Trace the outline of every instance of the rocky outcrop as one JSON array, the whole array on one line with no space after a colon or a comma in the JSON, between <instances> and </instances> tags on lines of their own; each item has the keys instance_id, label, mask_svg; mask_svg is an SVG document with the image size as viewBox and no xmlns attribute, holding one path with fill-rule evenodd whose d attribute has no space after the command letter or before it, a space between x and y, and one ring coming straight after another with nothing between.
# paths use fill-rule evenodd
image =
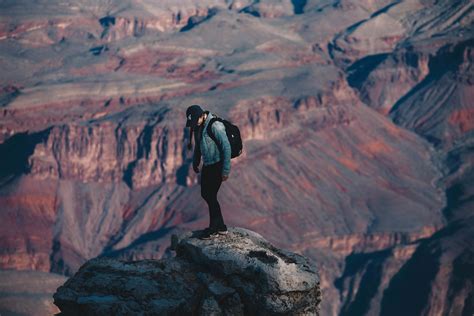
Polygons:
<instances>
[{"instance_id":1,"label":"rocky outcrop","mask_svg":"<svg viewBox=\"0 0 474 316\"><path fill-rule=\"evenodd\" d=\"M147 260L128 262L104 258L93 259L84 264L74 276L58 289L54 296L54 302L61 310L63 315L98 315L102 314L125 315L135 314L188 315L318 315L321 298L318 273L315 265L303 256L274 247L259 234L243 228L230 228L228 235L222 235L206 240L199 239L199 230L172 236L171 249L176 252L176 256L158 260Z\"/></svg>"},{"instance_id":2,"label":"rocky outcrop","mask_svg":"<svg viewBox=\"0 0 474 316\"><path fill-rule=\"evenodd\" d=\"M385 314L391 310L400 314L440 314L462 314L456 310L472 301L466 294L472 286L464 278L471 254L468 241L458 253L446 256L430 249L456 249L446 242L447 235L456 246L466 233L459 222L471 217L472 162L473 96L472 4L468 1L333 0L329 1L277 0L190 0L134 1L79 1L66 6L59 1L15 1L1 4L0 41L2 45L0 91L0 267L6 269L32 269L72 275L88 260L102 255L124 260L161 259L172 233L207 225L207 208L199 193L199 175L192 172L183 119L186 106L196 102L239 125L244 141L244 154L232 162L232 175L219 192L226 223L259 231L277 247L299 252L321 265L321 287L326 296L321 306L322 315ZM433 270L423 280L419 271L426 271L425 257ZM404 290L415 279L421 287L411 287L418 296ZM396 309L404 304L405 313Z\"/></svg>"}]
</instances>

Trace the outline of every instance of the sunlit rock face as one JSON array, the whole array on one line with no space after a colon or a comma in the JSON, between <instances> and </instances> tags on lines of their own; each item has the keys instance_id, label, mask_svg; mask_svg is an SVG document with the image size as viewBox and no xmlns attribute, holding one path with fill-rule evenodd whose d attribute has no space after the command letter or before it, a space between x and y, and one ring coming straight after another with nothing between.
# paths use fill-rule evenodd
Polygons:
<instances>
[{"instance_id":1,"label":"sunlit rock face","mask_svg":"<svg viewBox=\"0 0 474 316\"><path fill-rule=\"evenodd\" d=\"M196 103L239 125L244 141L244 154L232 161L231 177L220 187L219 198L226 223L260 232L276 245L299 252L321 264L321 284L325 299L320 307L323 315L380 314L467 314L473 309L472 282L465 274L472 259L472 191L473 69L472 4L468 1L218 1L127 1L10 1L1 3L0 18L0 243L0 268L47 271L71 275L87 260L104 255L128 260L159 259L164 255L171 234L177 230L208 226L207 206L200 196L199 176L192 171L189 132L184 128L186 107ZM420 286L405 292L407 282L419 278Z\"/></svg>"}]
</instances>

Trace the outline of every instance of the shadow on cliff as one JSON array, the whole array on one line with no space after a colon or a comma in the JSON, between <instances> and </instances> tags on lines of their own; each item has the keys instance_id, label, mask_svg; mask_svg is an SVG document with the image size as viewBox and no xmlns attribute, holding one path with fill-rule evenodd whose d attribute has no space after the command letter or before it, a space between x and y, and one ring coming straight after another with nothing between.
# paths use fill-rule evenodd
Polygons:
<instances>
[{"instance_id":1,"label":"shadow on cliff","mask_svg":"<svg viewBox=\"0 0 474 316\"><path fill-rule=\"evenodd\" d=\"M303 14L304 12L305 7L307 3L307 0L293 0L291 1L292 3L295 16L296 15Z\"/></svg>"},{"instance_id":2,"label":"shadow on cliff","mask_svg":"<svg viewBox=\"0 0 474 316\"><path fill-rule=\"evenodd\" d=\"M343 275L334 282L335 286L339 291L342 298L344 294L345 283L348 282L348 295L341 309L340 316L357 315L365 315L369 309L371 301L376 294L382 279L383 267L386 260L391 255L391 250L383 250L371 253L362 253L352 254L347 257L345 261L345 269ZM355 285L355 278L362 273L363 273L358 289L354 289ZM355 297L351 296L356 291Z\"/></svg>"},{"instance_id":3,"label":"shadow on cliff","mask_svg":"<svg viewBox=\"0 0 474 316\"><path fill-rule=\"evenodd\" d=\"M0 187L12 180L16 176L28 172L29 168L28 159L33 153L36 145L46 140L49 134L51 127L43 131L35 133L18 133L7 139L4 143L0 144L0 155L1 159L0 168Z\"/></svg>"},{"instance_id":4,"label":"shadow on cliff","mask_svg":"<svg viewBox=\"0 0 474 316\"><path fill-rule=\"evenodd\" d=\"M143 129L137 140L137 155L136 159L129 163L123 175L123 181L128 185L130 189L133 189L133 182L134 170L138 163L140 159L144 158L148 159L150 154L151 148L151 143L153 134L153 130L156 125L146 125Z\"/></svg>"},{"instance_id":5,"label":"shadow on cliff","mask_svg":"<svg viewBox=\"0 0 474 316\"><path fill-rule=\"evenodd\" d=\"M142 235L125 248L114 250L110 247L106 248L102 254L97 257L102 258L118 258L125 254L129 251L135 249L139 246L151 241L158 240L164 237L171 231L177 227L165 227L158 230L149 232Z\"/></svg>"},{"instance_id":6,"label":"shadow on cliff","mask_svg":"<svg viewBox=\"0 0 474 316\"><path fill-rule=\"evenodd\" d=\"M381 302L381 315L421 315L428 302L435 277L439 273L441 264L440 260L443 253L443 248L441 243L444 239L449 238L458 233L458 231L464 226L460 221L449 225L428 239L423 241L412 256L392 279L383 294L383 298Z\"/></svg>"},{"instance_id":7,"label":"shadow on cliff","mask_svg":"<svg viewBox=\"0 0 474 316\"><path fill-rule=\"evenodd\" d=\"M208 11L207 15L201 16L197 15L193 16L188 19L188 23L182 28L181 28L180 32L186 32L192 29L198 25L210 19L215 15L218 13L218 9L214 8L212 8Z\"/></svg>"},{"instance_id":8,"label":"shadow on cliff","mask_svg":"<svg viewBox=\"0 0 474 316\"><path fill-rule=\"evenodd\" d=\"M460 296L465 289L473 288L472 284L474 281L474 251L464 253L453 261L453 275L450 281L449 291L447 295L448 301L451 306L455 306L456 300L455 302L456 297ZM463 316L471 316L474 312L474 293L471 292L466 299L463 306L461 311L461 306L457 307L459 308L456 312Z\"/></svg>"},{"instance_id":9,"label":"shadow on cliff","mask_svg":"<svg viewBox=\"0 0 474 316\"><path fill-rule=\"evenodd\" d=\"M177 169L176 174L177 184L183 186L187 186L186 180L189 174L190 166L191 164L189 163L185 163L187 164L184 164Z\"/></svg>"},{"instance_id":10,"label":"shadow on cliff","mask_svg":"<svg viewBox=\"0 0 474 316\"><path fill-rule=\"evenodd\" d=\"M348 75L347 77L347 81L350 86L359 90L360 90L367 79L371 72L375 70L380 64L386 60L389 55L388 53L383 53L381 54L369 55L358 60L349 66L347 70Z\"/></svg>"},{"instance_id":11,"label":"shadow on cliff","mask_svg":"<svg viewBox=\"0 0 474 316\"><path fill-rule=\"evenodd\" d=\"M139 135L136 141L136 147L137 149L136 158L128 164L123 174L123 181L127 184L130 189L134 189L134 177L135 169L138 165L141 159L149 160L152 150L156 150L156 148L152 148L152 140L155 135L156 129L158 125L165 120L166 115L170 110L165 108L146 113L143 114L149 116L149 118ZM168 149L167 135L168 131L165 127L162 132L164 140L161 145L162 154L163 158L167 155Z\"/></svg>"},{"instance_id":12,"label":"shadow on cliff","mask_svg":"<svg viewBox=\"0 0 474 316\"><path fill-rule=\"evenodd\" d=\"M448 44L439 49L436 55L430 58L428 65L429 71L428 75L419 83L405 95L400 98L394 105L389 112L394 122L400 125L401 119L397 116L397 112L403 107L406 101L427 86L440 79L441 77L450 72L456 72L463 61L463 54L466 48L474 46L474 40L470 39L459 43L453 46L452 44Z\"/></svg>"}]
</instances>

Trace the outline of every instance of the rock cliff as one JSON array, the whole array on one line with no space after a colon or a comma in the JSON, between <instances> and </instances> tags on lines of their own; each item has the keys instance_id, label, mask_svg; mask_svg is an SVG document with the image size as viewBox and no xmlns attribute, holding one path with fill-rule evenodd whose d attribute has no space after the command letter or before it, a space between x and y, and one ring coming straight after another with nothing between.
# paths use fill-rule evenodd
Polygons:
<instances>
[{"instance_id":1,"label":"rock cliff","mask_svg":"<svg viewBox=\"0 0 474 316\"><path fill-rule=\"evenodd\" d=\"M226 223L260 232L275 246L303 254L320 265L321 286L325 298L320 307L323 315L471 315L474 309L471 277L473 239L474 89L472 21L474 17L472 1L321 0L147 0L99 1L19 0L0 2L0 240L0 269L35 270L72 276L88 259L105 256L126 261L163 258L172 233L202 227L208 223L207 207L200 194L199 177L192 170L183 121L186 105L197 103L240 126L245 148L243 156L233 160L231 176L218 193ZM10 304L0 299L0 313L47 315L21 295L21 303Z\"/></svg>"},{"instance_id":2,"label":"rock cliff","mask_svg":"<svg viewBox=\"0 0 474 316\"><path fill-rule=\"evenodd\" d=\"M319 277L316 266L303 256L274 247L259 234L243 228L231 227L227 235L216 236L204 241L198 238L201 231L188 232L178 235L172 235L170 248L176 252L176 257L169 256L161 260L145 260L129 262L106 258L95 258L85 263L74 276L58 289L54 296L54 302L64 315L128 315L132 314L161 315L318 315L321 298Z\"/></svg>"}]
</instances>

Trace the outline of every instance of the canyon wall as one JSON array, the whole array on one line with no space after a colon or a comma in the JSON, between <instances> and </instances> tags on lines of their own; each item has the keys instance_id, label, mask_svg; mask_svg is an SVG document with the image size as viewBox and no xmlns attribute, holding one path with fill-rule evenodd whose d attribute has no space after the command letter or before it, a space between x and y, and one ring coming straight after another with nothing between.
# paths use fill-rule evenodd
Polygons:
<instances>
[{"instance_id":1,"label":"canyon wall","mask_svg":"<svg viewBox=\"0 0 474 316\"><path fill-rule=\"evenodd\" d=\"M184 126L186 106L197 103L238 125L244 140L244 155L232 160L231 177L220 187L219 198L226 224L255 230L277 246L302 253L321 265L322 315L398 314L463 315L474 309L469 274L472 263L472 140L472 34L472 5L467 1L444 2L426 1L207 1L117 2L108 1L69 3L24 1L2 4L0 30L0 147L1 269L49 271L70 276L88 259L104 256L129 260L158 259L168 256L169 236L178 230L202 228L208 225L207 206L200 196L200 176L191 170L192 152L188 150L189 132Z\"/></svg>"}]
</instances>

